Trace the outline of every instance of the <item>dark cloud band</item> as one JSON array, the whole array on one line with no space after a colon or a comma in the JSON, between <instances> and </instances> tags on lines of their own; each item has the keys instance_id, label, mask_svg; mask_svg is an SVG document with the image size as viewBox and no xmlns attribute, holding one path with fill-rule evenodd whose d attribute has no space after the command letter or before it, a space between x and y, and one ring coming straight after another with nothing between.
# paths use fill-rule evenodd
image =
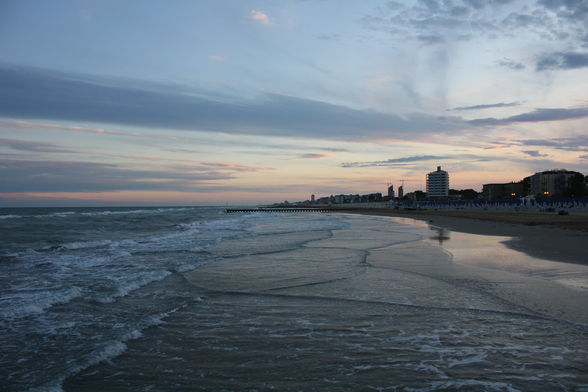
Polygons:
<instances>
[{"instance_id":1,"label":"dark cloud band","mask_svg":"<svg viewBox=\"0 0 588 392\"><path fill-rule=\"evenodd\" d=\"M552 70L568 70L588 67L588 53L566 52L559 52L557 53L551 53L540 56L537 60L536 67L537 71Z\"/></svg>"},{"instance_id":2,"label":"dark cloud band","mask_svg":"<svg viewBox=\"0 0 588 392\"><path fill-rule=\"evenodd\" d=\"M220 180L224 181L235 178L235 170L219 168L208 169L204 168L169 168L165 170L128 170L114 164L108 164L80 161L50 161L28 160L0 159L0 177L4 179L0 183L0 192L95 192L129 190L155 190L194 191Z\"/></svg>"},{"instance_id":3,"label":"dark cloud band","mask_svg":"<svg viewBox=\"0 0 588 392\"><path fill-rule=\"evenodd\" d=\"M207 96L199 92L133 80L114 80L78 75L73 75L33 68L0 66L0 116L29 119L60 120L79 121L170 129L227 132L225 133L304 137L346 140L370 140L400 137L409 138L415 134L427 134L461 130L467 125L458 118L440 117L417 113L404 116L357 109L294 97L268 93L260 95L257 99L239 101Z\"/></svg>"},{"instance_id":4,"label":"dark cloud band","mask_svg":"<svg viewBox=\"0 0 588 392\"><path fill-rule=\"evenodd\" d=\"M494 118L476 119L469 122L474 125L491 126L497 126L511 124L511 123L540 122L559 121L563 120L578 119L588 117L588 107L583 107L579 108L553 108L539 109L529 112L500 119Z\"/></svg>"}]
</instances>

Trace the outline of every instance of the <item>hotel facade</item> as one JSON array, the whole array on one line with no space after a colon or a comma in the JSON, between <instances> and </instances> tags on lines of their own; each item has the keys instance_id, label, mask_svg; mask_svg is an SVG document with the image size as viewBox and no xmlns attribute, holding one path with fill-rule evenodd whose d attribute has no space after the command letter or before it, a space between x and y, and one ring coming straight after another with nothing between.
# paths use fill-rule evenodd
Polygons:
<instances>
[{"instance_id":1,"label":"hotel facade","mask_svg":"<svg viewBox=\"0 0 588 392\"><path fill-rule=\"evenodd\" d=\"M426 177L426 182L427 198L435 198L448 197L449 191L449 176L447 172L443 170L438 166L436 171L428 173Z\"/></svg>"}]
</instances>

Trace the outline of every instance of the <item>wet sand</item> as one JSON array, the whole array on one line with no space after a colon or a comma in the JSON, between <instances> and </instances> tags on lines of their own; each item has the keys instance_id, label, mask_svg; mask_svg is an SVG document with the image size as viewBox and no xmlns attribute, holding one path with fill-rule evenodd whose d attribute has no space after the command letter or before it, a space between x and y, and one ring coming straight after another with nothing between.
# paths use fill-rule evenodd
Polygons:
<instances>
[{"instance_id":1,"label":"wet sand","mask_svg":"<svg viewBox=\"0 0 588 392\"><path fill-rule=\"evenodd\" d=\"M513 237L504 242L508 247L538 258L577 264L588 265L588 212L573 212L568 215L560 215L556 213L517 211L482 211L448 210L437 211L431 210L400 210L378 209L341 209L341 212L369 215L386 216L418 220L453 231L475 234Z\"/></svg>"},{"instance_id":2,"label":"wet sand","mask_svg":"<svg viewBox=\"0 0 588 392\"><path fill-rule=\"evenodd\" d=\"M418 211L357 209L344 212L365 215L388 216L400 222L429 228L431 232L430 243L437 243L452 256L453 264L441 267L434 263L414 263L410 252L403 255L395 251L394 256L389 252L372 252L372 263L380 266L389 265L393 259L394 269L429 276L465 287L471 286L510 303L519 305L537 314L588 326L588 288L583 277L578 285L573 280L574 275L585 276L588 263L588 232L569 228L565 223L557 225L549 222L560 216L552 213L513 213L486 211ZM588 215L577 214L575 221L581 222ZM534 222L530 226L522 222Z\"/></svg>"}]
</instances>

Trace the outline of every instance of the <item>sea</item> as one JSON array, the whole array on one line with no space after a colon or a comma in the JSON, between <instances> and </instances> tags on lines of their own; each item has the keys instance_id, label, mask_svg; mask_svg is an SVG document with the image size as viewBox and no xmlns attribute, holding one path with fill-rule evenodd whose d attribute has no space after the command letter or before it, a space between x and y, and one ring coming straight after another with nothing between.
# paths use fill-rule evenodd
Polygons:
<instances>
[{"instance_id":1,"label":"sea","mask_svg":"<svg viewBox=\"0 0 588 392\"><path fill-rule=\"evenodd\" d=\"M588 291L588 270L556 262L535 270L533 260L520 267L500 240L484 244L486 262L496 262L487 249L495 248L508 265L502 269L482 265L474 245L479 239L404 219L335 213L227 213L221 207L43 208L0 209L0 390L5 391L419 391L588 391L588 325L541 311L541 306L511 300L496 287L518 287L532 281L552 285L568 282L577 293ZM447 248L453 237L474 249L465 253ZM498 274L491 279L475 272L487 267ZM477 266L467 266L468 255L477 255Z\"/></svg>"}]
</instances>

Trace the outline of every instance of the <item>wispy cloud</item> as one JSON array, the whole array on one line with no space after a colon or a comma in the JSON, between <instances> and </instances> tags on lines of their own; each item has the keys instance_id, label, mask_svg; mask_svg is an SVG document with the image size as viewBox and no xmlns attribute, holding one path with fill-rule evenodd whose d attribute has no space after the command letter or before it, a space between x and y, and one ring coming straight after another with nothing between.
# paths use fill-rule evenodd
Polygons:
<instances>
[{"instance_id":1,"label":"wispy cloud","mask_svg":"<svg viewBox=\"0 0 588 392\"><path fill-rule=\"evenodd\" d=\"M537 109L533 111L500 119L494 118L477 119L470 121L471 124L476 125L503 125L522 122L544 122L577 119L588 117L588 107L581 107L577 108L551 108Z\"/></svg>"},{"instance_id":2,"label":"wispy cloud","mask_svg":"<svg viewBox=\"0 0 588 392\"><path fill-rule=\"evenodd\" d=\"M340 148L336 148L322 147L318 147L314 149L316 149L324 151L337 152L349 152L349 150L348 149Z\"/></svg>"},{"instance_id":3,"label":"wispy cloud","mask_svg":"<svg viewBox=\"0 0 588 392\"><path fill-rule=\"evenodd\" d=\"M299 158L304 159L319 159L328 158L332 156L331 154L327 154L311 153L306 153L308 154L303 154L299 156Z\"/></svg>"},{"instance_id":4,"label":"wispy cloud","mask_svg":"<svg viewBox=\"0 0 588 392\"><path fill-rule=\"evenodd\" d=\"M588 136L581 135L583 136L578 136L559 138L537 139L529 139L517 140L517 142L524 146L541 146L553 148L561 150L570 151L588 151Z\"/></svg>"},{"instance_id":5,"label":"wispy cloud","mask_svg":"<svg viewBox=\"0 0 588 392\"><path fill-rule=\"evenodd\" d=\"M451 109L454 110L459 111L476 110L494 108L509 107L518 106L522 103L518 102L512 102L508 103L503 103L485 104L469 106L458 107Z\"/></svg>"},{"instance_id":6,"label":"wispy cloud","mask_svg":"<svg viewBox=\"0 0 588 392\"><path fill-rule=\"evenodd\" d=\"M342 163L341 167L345 168L362 167L394 166L402 166L408 163L436 160L444 160L449 158L445 156L425 155L420 156L414 156L397 158L393 158L383 161L359 162L350 162Z\"/></svg>"},{"instance_id":7,"label":"wispy cloud","mask_svg":"<svg viewBox=\"0 0 588 392\"><path fill-rule=\"evenodd\" d=\"M257 172L261 171L274 170L273 168L267 167L256 167L247 165L231 163L223 162L201 162L201 165L205 167L211 167L219 169L228 170L236 172Z\"/></svg>"},{"instance_id":8,"label":"wispy cloud","mask_svg":"<svg viewBox=\"0 0 588 392\"><path fill-rule=\"evenodd\" d=\"M327 41L341 41L341 36L338 34L321 34L316 36L317 39Z\"/></svg>"},{"instance_id":9,"label":"wispy cloud","mask_svg":"<svg viewBox=\"0 0 588 392\"><path fill-rule=\"evenodd\" d=\"M31 122L19 120L0 120L0 129L11 130L17 129L28 130L37 130L60 131L101 135L118 136L133 138L141 138L165 140L175 140L177 138L158 135L150 135L137 132L125 132L100 128L91 128L76 126L69 126L57 124Z\"/></svg>"},{"instance_id":10,"label":"wispy cloud","mask_svg":"<svg viewBox=\"0 0 588 392\"><path fill-rule=\"evenodd\" d=\"M215 55L213 54L208 56L208 58L212 61L216 63L221 63L225 61L225 57L220 55Z\"/></svg>"},{"instance_id":11,"label":"wispy cloud","mask_svg":"<svg viewBox=\"0 0 588 392\"><path fill-rule=\"evenodd\" d=\"M524 150L522 152L530 156L535 157L546 157L549 155L547 154L542 154L537 150Z\"/></svg>"},{"instance_id":12,"label":"wispy cloud","mask_svg":"<svg viewBox=\"0 0 588 392\"><path fill-rule=\"evenodd\" d=\"M517 35L523 33L545 41L564 44L568 47L588 47L588 28L586 24L588 17L588 7L585 0L572 1L568 0L540 0L536 2L509 0L455 0L451 1L419 0L411 2L391 1L379 7L372 14L362 18L363 26L372 31L380 31L397 40L405 41L410 40L428 44L438 44L477 39L511 39ZM538 62L538 70L551 69L569 69L585 66L585 54L569 52L552 54ZM515 70L525 69L525 64L508 58L497 61L500 66Z\"/></svg>"},{"instance_id":13,"label":"wispy cloud","mask_svg":"<svg viewBox=\"0 0 588 392\"><path fill-rule=\"evenodd\" d=\"M549 9L554 12L560 17L565 19L574 20L585 23L588 18L588 5L586 1L554 0L539 0L538 3Z\"/></svg>"},{"instance_id":14,"label":"wispy cloud","mask_svg":"<svg viewBox=\"0 0 588 392\"><path fill-rule=\"evenodd\" d=\"M525 30L547 38L567 37L574 32L581 36L586 6L583 1L549 0L540 1L536 4L511 0L484 1L474 0L440 1L432 0L408 2L389 1L386 6L378 7L377 11L363 19L365 26L371 29L383 30L399 38L414 38L445 35L455 37L460 35L494 37L498 35L509 36L517 31Z\"/></svg>"},{"instance_id":15,"label":"wispy cloud","mask_svg":"<svg viewBox=\"0 0 588 392\"><path fill-rule=\"evenodd\" d=\"M417 40L426 45L432 45L443 44L447 41L446 40L443 36L439 35L434 35L430 34L432 35L421 35L417 36Z\"/></svg>"},{"instance_id":16,"label":"wispy cloud","mask_svg":"<svg viewBox=\"0 0 588 392\"><path fill-rule=\"evenodd\" d=\"M265 12L257 10L251 10L248 16L248 18L253 20L262 24L266 24L267 25L272 24L272 22L269 17Z\"/></svg>"},{"instance_id":17,"label":"wispy cloud","mask_svg":"<svg viewBox=\"0 0 588 392\"><path fill-rule=\"evenodd\" d=\"M526 68L525 64L516 61L508 58L504 58L500 60L497 63L499 66L513 70L522 70Z\"/></svg>"},{"instance_id":18,"label":"wispy cloud","mask_svg":"<svg viewBox=\"0 0 588 392\"><path fill-rule=\"evenodd\" d=\"M25 141L21 140L4 138L0 138L0 144L1 144L15 150L32 152L61 153L75 153L76 151L69 149L64 148L51 143L37 142Z\"/></svg>"}]
</instances>

